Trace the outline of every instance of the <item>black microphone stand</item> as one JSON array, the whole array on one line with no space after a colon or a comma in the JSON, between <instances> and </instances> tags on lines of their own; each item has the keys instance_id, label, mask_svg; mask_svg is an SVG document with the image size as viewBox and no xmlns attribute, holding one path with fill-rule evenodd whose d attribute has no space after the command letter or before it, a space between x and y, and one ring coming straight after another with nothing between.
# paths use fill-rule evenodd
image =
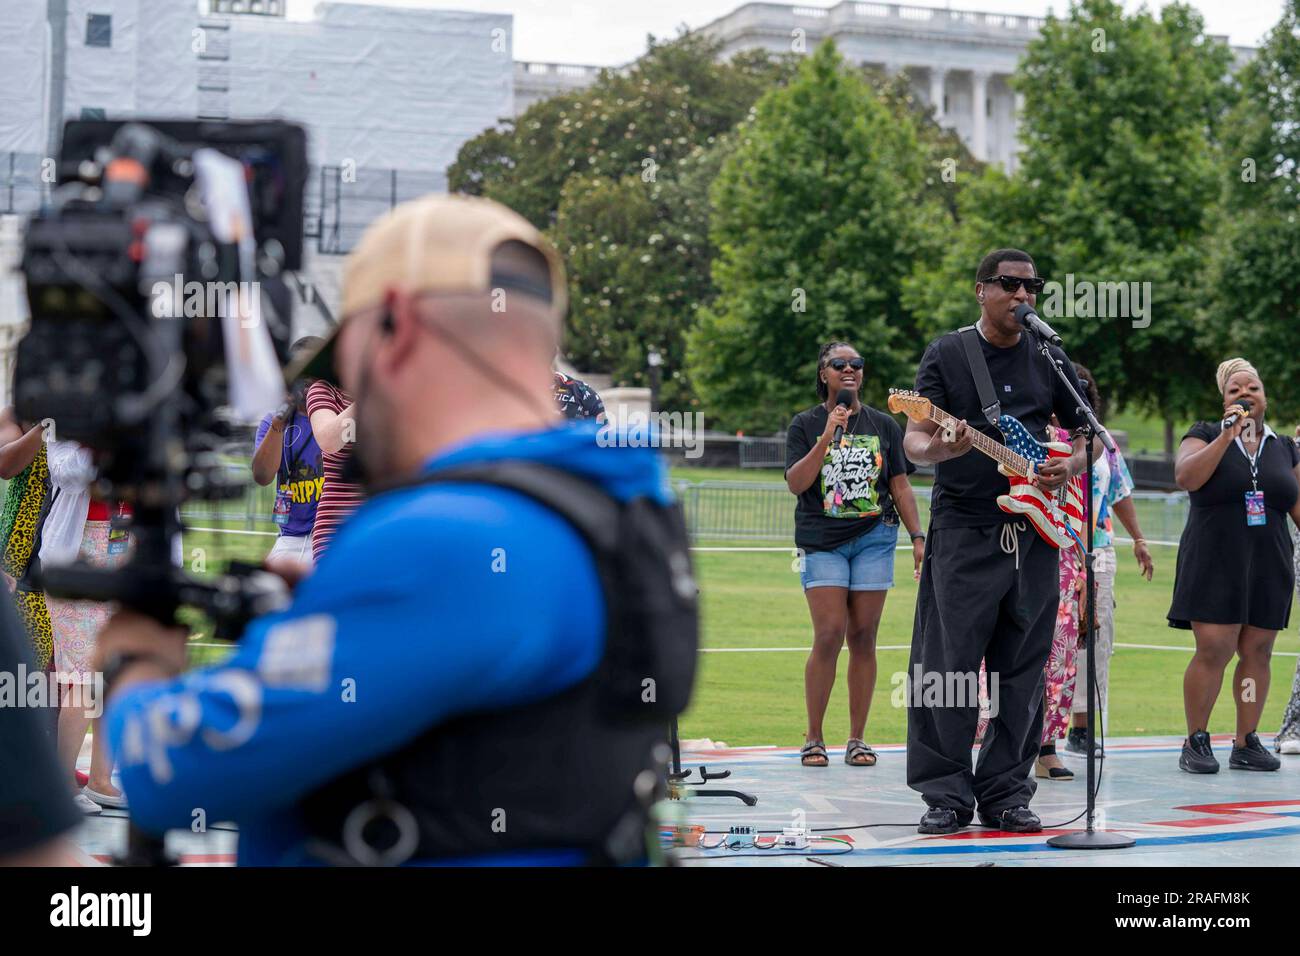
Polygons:
<instances>
[{"instance_id":1,"label":"black microphone stand","mask_svg":"<svg viewBox=\"0 0 1300 956\"><path fill-rule=\"evenodd\" d=\"M1039 350L1076 403L1076 409L1087 423L1078 430L1086 440L1085 505L1085 547L1084 554L1087 598L1086 635L1087 673L1086 677L1087 705L1087 789L1086 828L1051 837L1046 841L1049 846L1067 849L1115 849L1135 846L1135 839L1120 833L1095 829L1096 773L1095 725L1095 680L1096 585L1093 564L1093 526L1092 473L1094 466L1093 439L1099 437L1108 451L1116 451L1113 439L1102 427L1091 408L1075 387L1073 379L1051 354L1049 342L1034 329L1026 325L1026 333L1035 336Z\"/></svg>"}]
</instances>

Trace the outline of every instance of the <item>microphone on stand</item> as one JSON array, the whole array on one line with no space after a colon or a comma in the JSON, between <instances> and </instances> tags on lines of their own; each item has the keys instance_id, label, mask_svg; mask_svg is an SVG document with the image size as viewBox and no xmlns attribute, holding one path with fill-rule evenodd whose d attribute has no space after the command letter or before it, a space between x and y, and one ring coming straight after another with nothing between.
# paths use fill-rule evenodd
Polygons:
<instances>
[{"instance_id":1,"label":"microphone on stand","mask_svg":"<svg viewBox=\"0 0 1300 956\"><path fill-rule=\"evenodd\" d=\"M845 388L837 392L836 403L839 407L851 408L853 401L854 394L852 390ZM837 444L843 447L844 425L837 425L833 435L833 444Z\"/></svg>"},{"instance_id":2,"label":"microphone on stand","mask_svg":"<svg viewBox=\"0 0 1300 956\"><path fill-rule=\"evenodd\" d=\"M1232 427L1242 416L1234 414L1226 417L1221 424L1222 430L1226 430ZM1244 414L1248 417L1253 407L1252 403L1249 399L1243 398L1236 400L1235 404L1239 405L1244 410Z\"/></svg>"},{"instance_id":3,"label":"microphone on stand","mask_svg":"<svg viewBox=\"0 0 1300 956\"><path fill-rule=\"evenodd\" d=\"M1049 343L1058 347L1062 347L1062 339L1034 310L1028 303L1023 303L1014 310L1015 318L1028 329L1034 332Z\"/></svg>"}]
</instances>

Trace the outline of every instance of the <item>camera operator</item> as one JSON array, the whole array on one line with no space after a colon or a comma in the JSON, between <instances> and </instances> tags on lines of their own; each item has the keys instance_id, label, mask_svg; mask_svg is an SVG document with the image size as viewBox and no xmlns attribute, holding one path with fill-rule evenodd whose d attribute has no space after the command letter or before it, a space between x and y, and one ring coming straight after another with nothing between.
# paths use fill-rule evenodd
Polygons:
<instances>
[{"instance_id":1,"label":"camera operator","mask_svg":"<svg viewBox=\"0 0 1300 956\"><path fill-rule=\"evenodd\" d=\"M107 672L110 737L136 822L148 830L190 826L195 811L241 824L240 863L403 862L554 864L634 862L644 858L646 811L666 721L605 719L599 706L615 656L647 604L624 607L619 588L601 589L608 547L596 552L577 523L525 493L446 470L478 466L481 474L531 472L587 481L592 506L616 506L620 530L632 512L666 513L671 500L663 464L653 448L599 447L594 422L563 425L553 403L551 363L564 318L565 280L558 255L527 221L494 201L435 195L403 204L371 226L345 265L340 326L301 374L339 382L356 399L357 453L368 477L399 485L376 494L348 519L287 610L254 621L226 664L183 674L185 634L133 613L119 613L100 640ZM672 712L683 706L695 664L695 606L683 531L680 547L660 563L676 573L647 600L686 609L673 623L690 637L660 659L658 690L682 688ZM649 551L634 540L627 560Z\"/></svg>"},{"instance_id":2,"label":"camera operator","mask_svg":"<svg viewBox=\"0 0 1300 956\"><path fill-rule=\"evenodd\" d=\"M0 866L70 865L76 860L65 838L81 821L81 815L71 800L49 736L44 732L42 709L28 706L0 706ZM17 675L21 666L33 670L34 660L22 627L7 597L0 595L0 672Z\"/></svg>"},{"instance_id":3,"label":"camera operator","mask_svg":"<svg viewBox=\"0 0 1300 956\"><path fill-rule=\"evenodd\" d=\"M324 480L321 449L316 440L306 410L307 379L298 379L292 386L290 399L275 412L266 416L258 427L251 467L254 482L264 486L276 481L276 495L272 518L278 527L278 536L268 558L283 557L310 564L313 559L313 529ZM291 347L291 358L296 360L320 347L324 340L314 336L304 336Z\"/></svg>"}]
</instances>

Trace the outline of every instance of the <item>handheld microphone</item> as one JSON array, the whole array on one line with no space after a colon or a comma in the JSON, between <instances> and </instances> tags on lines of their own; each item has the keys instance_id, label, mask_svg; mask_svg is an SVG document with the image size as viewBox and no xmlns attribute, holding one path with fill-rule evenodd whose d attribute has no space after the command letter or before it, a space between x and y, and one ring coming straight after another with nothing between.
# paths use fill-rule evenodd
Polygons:
<instances>
[{"instance_id":1,"label":"handheld microphone","mask_svg":"<svg viewBox=\"0 0 1300 956\"><path fill-rule=\"evenodd\" d=\"M837 392L836 401L837 406L851 408L853 401L854 394L852 390L845 388ZM844 432L844 425L837 425L833 437L833 444L841 444Z\"/></svg>"},{"instance_id":2,"label":"handheld microphone","mask_svg":"<svg viewBox=\"0 0 1300 956\"><path fill-rule=\"evenodd\" d=\"M1041 319L1028 303L1023 303L1015 309L1014 314L1017 320L1023 325L1050 343L1059 347L1062 347L1062 338L1045 321Z\"/></svg>"},{"instance_id":3,"label":"handheld microphone","mask_svg":"<svg viewBox=\"0 0 1300 956\"><path fill-rule=\"evenodd\" d=\"M1234 414L1225 418L1221 424L1221 428L1225 430L1232 427L1238 421L1241 416ZM1249 399L1244 398L1236 400L1235 404L1240 405L1248 417L1253 407L1252 403Z\"/></svg>"}]
</instances>

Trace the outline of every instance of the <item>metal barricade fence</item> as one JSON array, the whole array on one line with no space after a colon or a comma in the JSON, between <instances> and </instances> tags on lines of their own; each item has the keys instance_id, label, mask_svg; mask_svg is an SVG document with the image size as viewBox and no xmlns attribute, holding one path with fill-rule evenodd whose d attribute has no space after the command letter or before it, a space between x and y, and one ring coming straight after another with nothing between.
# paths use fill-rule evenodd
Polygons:
<instances>
[{"instance_id":1,"label":"metal barricade fence","mask_svg":"<svg viewBox=\"0 0 1300 956\"><path fill-rule=\"evenodd\" d=\"M695 540L749 540L793 543L795 499L783 483L772 481L687 480L678 478L672 483L684 510L689 531ZM273 486L261 487L250 484L242 497L225 501L193 501L182 508L184 521L190 525L220 522L227 527L275 531L271 516L275 492ZM1186 493L1138 491L1132 495L1144 537L1152 544L1176 545L1186 520L1188 504ZM923 528L928 524L931 487L924 485L914 487ZM1123 545L1131 542L1119 520L1111 517L1117 540Z\"/></svg>"},{"instance_id":2,"label":"metal barricade fence","mask_svg":"<svg viewBox=\"0 0 1300 956\"><path fill-rule=\"evenodd\" d=\"M786 443L784 438L756 437L743 437L738 444L739 467L744 468L782 468L785 463Z\"/></svg>"},{"instance_id":3,"label":"metal barricade fence","mask_svg":"<svg viewBox=\"0 0 1300 956\"><path fill-rule=\"evenodd\" d=\"M6 151L0 153L0 213L26 216L34 212L49 200L51 193L51 183L47 181L46 156L36 153Z\"/></svg>"},{"instance_id":4,"label":"metal barricade fence","mask_svg":"<svg viewBox=\"0 0 1300 956\"><path fill-rule=\"evenodd\" d=\"M784 485L775 482L709 481L693 482L677 480L675 487L684 509L689 530L695 539L749 539L794 542L794 497ZM1177 544L1186 520L1188 503L1186 494L1139 491L1132 495L1143 535L1150 544ZM917 485L914 489L923 528L928 525L931 487ZM1130 543L1127 532L1113 514L1111 520L1118 542Z\"/></svg>"}]
</instances>

